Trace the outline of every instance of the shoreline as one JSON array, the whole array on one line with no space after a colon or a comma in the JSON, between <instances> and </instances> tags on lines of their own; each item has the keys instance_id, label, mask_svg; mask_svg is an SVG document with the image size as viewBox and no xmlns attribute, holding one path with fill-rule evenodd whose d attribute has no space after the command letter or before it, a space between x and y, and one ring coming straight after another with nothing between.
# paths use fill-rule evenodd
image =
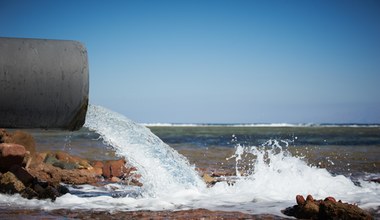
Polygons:
<instances>
[{"instance_id":1,"label":"shoreline","mask_svg":"<svg viewBox=\"0 0 380 220\"><path fill-rule=\"evenodd\" d=\"M32 219L30 220L39 219L59 220L76 219L97 219L101 220L106 219L158 219L263 219L272 220L295 219L291 217L284 217L271 214L251 214L235 211L217 211L200 208L199 209L179 210L174 210L152 211L148 210L134 211L117 211L113 212L108 211L86 210L73 210L63 209L48 211L32 209L12 209L0 208L0 219Z\"/></svg>"}]
</instances>

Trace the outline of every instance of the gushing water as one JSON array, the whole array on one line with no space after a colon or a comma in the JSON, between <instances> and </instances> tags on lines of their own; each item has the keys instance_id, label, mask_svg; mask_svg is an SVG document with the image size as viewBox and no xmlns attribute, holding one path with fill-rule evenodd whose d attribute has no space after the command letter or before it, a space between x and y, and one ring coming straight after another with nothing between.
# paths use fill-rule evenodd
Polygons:
<instances>
[{"instance_id":1,"label":"gushing water","mask_svg":"<svg viewBox=\"0 0 380 220\"><path fill-rule=\"evenodd\" d=\"M100 134L104 141L108 144L114 147L119 155L123 156L136 167L142 176L142 181L144 185L144 192L151 196L156 196L162 193L166 194L172 191L176 188L197 188L204 187L204 184L195 171L189 164L186 158L170 147L152 133L147 128L132 121L122 115L111 111L99 106L90 105L86 119L85 127L95 131Z\"/></svg>"}]
</instances>

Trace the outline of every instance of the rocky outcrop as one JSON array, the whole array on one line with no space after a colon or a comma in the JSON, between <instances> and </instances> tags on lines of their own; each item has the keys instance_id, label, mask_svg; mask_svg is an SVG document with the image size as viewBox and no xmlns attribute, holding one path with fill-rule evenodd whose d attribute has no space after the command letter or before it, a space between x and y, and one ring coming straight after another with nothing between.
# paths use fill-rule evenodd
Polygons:
<instances>
[{"instance_id":1,"label":"rocky outcrop","mask_svg":"<svg viewBox=\"0 0 380 220\"><path fill-rule=\"evenodd\" d=\"M65 152L59 151L60 152L41 153L37 153L29 169L30 173L44 181L57 183L58 182L77 185L82 184L96 184L104 181L107 182L121 182L126 185L132 185L139 186L143 185L138 181L139 176L135 174L136 168L130 166L126 166L126 160L122 159L105 161L97 161L91 162L85 159L75 156L73 156Z\"/></svg>"},{"instance_id":2,"label":"rocky outcrop","mask_svg":"<svg viewBox=\"0 0 380 220\"><path fill-rule=\"evenodd\" d=\"M5 173L0 176L0 192L10 194L18 193L22 196L29 199L37 198L38 199L49 199L54 200L58 197L68 192L67 188L61 185L57 184L54 185L46 182L42 182L38 180L29 174L25 169L21 167L13 166L11 171Z\"/></svg>"},{"instance_id":3,"label":"rocky outcrop","mask_svg":"<svg viewBox=\"0 0 380 220\"><path fill-rule=\"evenodd\" d=\"M81 184L93 184L97 182L98 178L90 170L84 169L67 169L55 166L51 164L47 163L41 163L30 168L29 171L32 175L38 177L40 180L55 184L61 183L78 185Z\"/></svg>"},{"instance_id":4,"label":"rocky outcrop","mask_svg":"<svg viewBox=\"0 0 380 220\"><path fill-rule=\"evenodd\" d=\"M361 209L356 205L345 203L339 200L338 203L334 197L328 197L323 200L314 200L312 196L310 195L307 196L306 201L302 195L297 195L296 198L297 205L288 208L282 211L286 215L295 217L301 219L319 219L323 220L334 219L372 219L371 215L365 211Z\"/></svg>"},{"instance_id":5,"label":"rocky outcrop","mask_svg":"<svg viewBox=\"0 0 380 220\"><path fill-rule=\"evenodd\" d=\"M7 193L11 194L18 193L22 196L29 199L33 198L54 200L58 197L68 192L68 189L61 183L78 185L83 184L99 184L105 182L119 182L123 184L130 185L141 186L142 184L137 180L141 177L135 173L136 168L130 166L126 166L126 160L124 159L91 162L83 158L78 157L62 151L54 152L37 152L34 139L30 134L20 131L9 133L3 129L0 129L0 193Z\"/></svg>"}]
</instances>

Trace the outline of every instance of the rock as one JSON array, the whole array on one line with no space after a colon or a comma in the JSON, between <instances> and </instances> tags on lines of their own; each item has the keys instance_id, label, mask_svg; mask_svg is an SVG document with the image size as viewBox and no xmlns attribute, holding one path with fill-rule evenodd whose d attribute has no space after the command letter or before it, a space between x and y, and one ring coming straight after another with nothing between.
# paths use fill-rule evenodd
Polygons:
<instances>
[{"instance_id":1,"label":"rock","mask_svg":"<svg viewBox=\"0 0 380 220\"><path fill-rule=\"evenodd\" d=\"M13 165L10 170L17 178L19 180L26 186L28 186L32 184L35 180L35 177L30 174L26 169L18 165Z\"/></svg>"},{"instance_id":2,"label":"rock","mask_svg":"<svg viewBox=\"0 0 380 220\"><path fill-rule=\"evenodd\" d=\"M21 194L24 198L33 199L33 198L40 199L50 199L53 201L58 197L63 195L69 192L69 190L64 186L58 184L56 185L51 184L44 182L36 182L31 185L32 186L26 188Z\"/></svg>"},{"instance_id":3,"label":"rock","mask_svg":"<svg viewBox=\"0 0 380 220\"><path fill-rule=\"evenodd\" d=\"M118 160L112 160L106 161L104 162L103 171L103 176L108 179L114 177L124 178L126 174L129 174L128 170L125 166L126 161L124 159L120 159Z\"/></svg>"},{"instance_id":4,"label":"rock","mask_svg":"<svg viewBox=\"0 0 380 220\"><path fill-rule=\"evenodd\" d=\"M371 215L365 211L359 208L358 206L346 203L334 202L327 200L328 201L321 202L320 206L319 219L368 219L368 220L372 219Z\"/></svg>"},{"instance_id":5,"label":"rock","mask_svg":"<svg viewBox=\"0 0 380 220\"><path fill-rule=\"evenodd\" d=\"M25 149L31 153L32 155L35 153L36 149L36 144L34 139L33 136L26 132L22 131L16 131L10 134L10 138L6 139L5 143L12 143L19 144L25 147Z\"/></svg>"},{"instance_id":6,"label":"rock","mask_svg":"<svg viewBox=\"0 0 380 220\"><path fill-rule=\"evenodd\" d=\"M305 202L302 195L297 195L296 197L297 205L287 208L282 211L285 215L292 216L301 219L363 219L372 219L371 215L357 206L348 203L336 202L336 199L332 197L328 197L323 200L314 200L312 196L308 195Z\"/></svg>"},{"instance_id":7,"label":"rock","mask_svg":"<svg viewBox=\"0 0 380 220\"><path fill-rule=\"evenodd\" d=\"M88 168L92 167L89 162L85 159L75 156L69 154L65 152L60 151L56 153L56 158L60 161L70 164L75 164L76 168L84 169L88 169Z\"/></svg>"},{"instance_id":8,"label":"rock","mask_svg":"<svg viewBox=\"0 0 380 220\"><path fill-rule=\"evenodd\" d=\"M301 195L297 195L296 197L296 201L298 205L304 205L306 202L303 196Z\"/></svg>"},{"instance_id":9,"label":"rock","mask_svg":"<svg viewBox=\"0 0 380 220\"><path fill-rule=\"evenodd\" d=\"M326 197L324 201L330 201L334 203L336 202L335 198L333 197Z\"/></svg>"},{"instance_id":10,"label":"rock","mask_svg":"<svg viewBox=\"0 0 380 220\"><path fill-rule=\"evenodd\" d=\"M25 188L24 184L19 180L17 178L14 174L10 172L6 172L1 176L0 183L0 192L5 193L13 194L22 192Z\"/></svg>"},{"instance_id":11,"label":"rock","mask_svg":"<svg viewBox=\"0 0 380 220\"><path fill-rule=\"evenodd\" d=\"M313 199L312 195L308 195L306 199L307 202L314 202L314 197Z\"/></svg>"},{"instance_id":12,"label":"rock","mask_svg":"<svg viewBox=\"0 0 380 220\"><path fill-rule=\"evenodd\" d=\"M21 196L28 199L38 198L39 197L37 192L35 192L32 188L28 187L20 193Z\"/></svg>"},{"instance_id":13,"label":"rock","mask_svg":"<svg viewBox=\"0 0 380 220\"><path fill-rule=\"evenodd\" d=\"M39 165L40 164L44 162L48 154L49 153L43 152L36 152L33 157L32 159L31 166Z\"/></svg>"},{"instance_id":14,"label":"rock","mask_svg":"<svg viewBox=\"0 0 380 220\"><path fill-rule=\"evenodd\" d=\"M320 204L320 210L318 218L321 219L372 219L371 215L357 206L351 204L338 202L333 202L329 200L325 201Z\"/></svg>"},{"instance_id":15,"label":"rock","mask_svg":"<svg viewBox=\"0 0 380 220\"><path fill-rule=\"evenodd\" d=\"M57 151L59 152L56 152L55 157L60 161L68 163L78 164L78 165L83 161L85 160L78 157L71 155L66 152L61 151Z\"/></svg>"},{"instance_id":16,"label":"rock","mask_svg":"<svg viewBox=\"0 0 380 220\"><path fill-rule=\"evenodd\" d=\"M126 162L125 159L112 160L106 161L96 161L91 165L89 161L80 157L74 156L62 151L57 152L41 153L35 151L35 143L33 137L27 133L20 131L12 133L7 133L4 129L0 129L0 179L2 182L0 186L0 192L19 193L25 198L50 199L54 200L58 197L68 192L67 188L59 184L63 183L76 185L85 184L97 184L104 180L101 176L106 177L107 181L130 185L143 186L138 180L141 176L134 173L136 167L125 167ZM27 145L27 149L23 146L14 142L21 143Z\"/></svg>"},{"instance_id":17,"label":"rock","mask_svg":"<svg viewBox=\"0 0 380 220\"><path fill-rule=\"evenodd\" d=\"M2 143L1 145L0 143L0 171L2 172L6 172L14 165L22 165L26 152L24 146L17 144Z\"/></svg>"},{"instance_id":18,"label":"rock","mask_svg":"<svg viewBox=\"0 0 380 220\"><path fill-rule=\"evenodd\" d=\"M371 182L380 183L380 178L376 178L378 179L374 179L368 180Z\"/></svg>"},{"instance_id":19,"label":"rock","mask_svg":"<svg viewBox=\"0 0 380 220\"><path fill-rule=\"evenodd\" d=\"M217 182L216 181L214 178L207 174L204 174L203 177L202 177L205 182L209 185L213 185Z\"/></svg>"},{"instance_id":20,"label":"rock","mask_svg":"<svg viewBox=\"0 0 380 220\"><path fill-rule=\"evenodd\" d=\"M54 201L57 197L61 196L61 195L55 187L49 185L49 186L43 189L39 192L38 197L40 199L50 199Z\"/></svg>"},{"instance_id":21,"label":"rock","mask_svg":"<svg viewBox=\"0 0 380 220\"><path fill-rule=\"evenodd\" d=\"M56 167L58 167L62 169L70 170L79 168L79 166L78 164L74 162L70 162L66 157L62 157L62 155L59 160L57 157L58 154L47 154L44 161L45 163L50 164Z\"/></svg>"},{"instance_id":22,"label":"rock","mask_svg":"<svg viewBox=\"0 0 380 220\"><path fill-rule=\"evenodd\" d=\"M69 169L71 170L62 169L51 164L42 163L36 166L35 166L29 170L32 175L38 177L39 180L45 181L51 183L57 184L62 182L68 184L92 184L97 182L97 178L91 170L83 169Z\"/></svg>"},{"instance_id":23,"label":"rock","mask_svg":"<svg viewBox=\"0 0 380 220\"><path fill-rule=\"evenodd\" d=\"M313 201L307 200L306 199L306 203L303 206L301 213L300 211L301 218L303 218L308 219L313 217L314 216L318 216L319 210L320 209L318 204Z\"/></svg>"},{"instance_id":24,"label":"rock","mask_svg":"<svg viewBox=\"0 0 380 220\"><path fill-rule=\"evenodd\" d=\"M103 162L99 161L95 161L92 163L93 171L97 176L102 176L103 174L103 169L104 165Z\"/></svg>"}]
</instances>

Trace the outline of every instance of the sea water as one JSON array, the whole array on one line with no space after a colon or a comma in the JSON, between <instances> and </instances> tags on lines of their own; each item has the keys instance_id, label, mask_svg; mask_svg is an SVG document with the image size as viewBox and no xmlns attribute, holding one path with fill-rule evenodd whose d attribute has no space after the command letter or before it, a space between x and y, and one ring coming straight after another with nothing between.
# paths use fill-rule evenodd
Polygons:
<instances>
[{"instance_id":1,"label":"sea water","mask_svg":"<svg viewBox=\"0 0 380 220\"><path fill-rule=\"evenodd\" d=\"M90 106L86 121L85 128L78 132L31 131L37 140L39 149L63 150L90 159L110 159L116 156L123 156L135 167L142 176L143 188L115 184L102 187L95 187L87 185L71 189L71 193L65 195L52 202L48 200L26 200L17 195L0 195L0 207L10 207L35 208L45 210L62 209L86 209L111 211L144 210L172 210L202 208L217 210L240 211L255 214L268 213L282 216L281 210L295 204L295 196L311 194L316 198L333 196L346 202L356 203L362 208L379 210L380 204L380 185L365 180L380 177L379 165L380 151L380 128L376 125L347 125L343 126L325 125L200 125L149 125L149 129L128 119L124 116L99 106ZM213 187L207 187L194 168L200 168L211 170L222 170L235 174L233 179L216 183Z\"/></svg>"}]
</instances>

